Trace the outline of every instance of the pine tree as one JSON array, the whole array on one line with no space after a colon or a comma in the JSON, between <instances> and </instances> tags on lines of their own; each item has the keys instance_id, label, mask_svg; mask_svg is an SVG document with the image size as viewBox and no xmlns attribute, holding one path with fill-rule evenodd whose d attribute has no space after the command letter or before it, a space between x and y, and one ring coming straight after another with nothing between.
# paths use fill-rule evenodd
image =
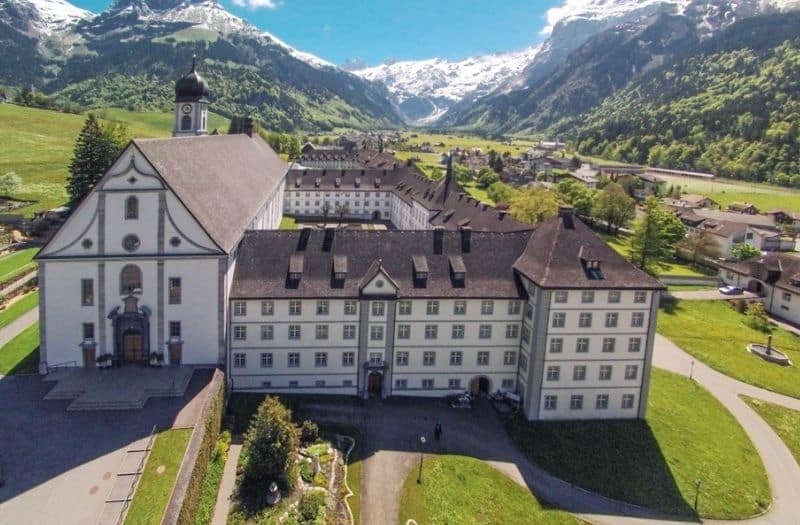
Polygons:
<instances>
[{"instance_id":1,"label":"pine tree","mask_svg":"<svg viewBox=\"0 0 800 525\"><path fill-rule=\"evenodd\" d=\"M116 124L103 127L94 115L90 113L76 141L72 159L68 168L70 173L67 183L67 190L71 203L77 203L87 195L102 176L111 166L121 152L127 140L127 133L124 127Z\"/></svg>"},{"instance_id":2,"label":"pine tree","mask_svg":"<svg viewBox=\"0 0 800 525\"><path fill-rule=\"evenodd\" d=\"M252 419L245 435L244 447L247 452L243 472L243 482L249 490L265 489L274 480L283 490L292 490L296 484L298 473L298 467L296 462L299 443L298 433L291 419L291 412L276 397L268 396L261 404Z\"/></svg>"}]
</instances>

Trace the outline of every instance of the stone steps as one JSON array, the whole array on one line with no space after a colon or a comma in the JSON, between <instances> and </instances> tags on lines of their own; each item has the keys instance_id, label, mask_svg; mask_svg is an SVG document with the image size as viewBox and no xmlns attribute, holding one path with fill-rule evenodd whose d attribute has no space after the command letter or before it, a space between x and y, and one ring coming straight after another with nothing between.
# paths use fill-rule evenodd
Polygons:
<instances>
[{"instance_id":1,"label":"stone steps","mask_svg":"<svg viewBox=\"0 0 800 525\"><path fill-rule=\"evenodd\" d=\"M141 392L138 396L124 399L111 399L105 396L96 397L86 394L76 399L67 407L67 411L89 411L112 410L141 410L147 402L148 396Z\"/></svg>"}]
</instances>

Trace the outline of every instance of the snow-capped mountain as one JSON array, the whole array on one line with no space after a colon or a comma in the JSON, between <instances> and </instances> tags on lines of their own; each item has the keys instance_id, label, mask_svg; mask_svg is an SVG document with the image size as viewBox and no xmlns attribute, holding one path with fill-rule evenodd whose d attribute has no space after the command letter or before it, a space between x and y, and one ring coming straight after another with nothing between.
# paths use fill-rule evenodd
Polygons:
<instances>
[{"instance_id":1,"label":"snow-capped mountain","mask_svg":"<svg viewBox=\"0 0 800 525\"><path fill-rule=\"evenodd\" d=\"M18 31L30 37L38 40L54 34L70 30L79 22L95 16L90 12L77 7L63 0L0 0L0 17Z\"/></svg>"},{"instance_id":2,"label":"snow-capped mountain","mask_svg":"<svg viewBox=\"0 0 800 525\"><path fill-rule=\"evenodd\" d=\"M492 54L472 57L459 61L436 59L413 61L394 61L378 66L353 71L358 75L366 79L383 83L393 96L396 103L410 119L423 123L434 121L448 110L452 104L467 99L473 99L486 95L520 73L539 51L539 47L531 47L518 52Z\"/></svg>"}]
</instances>

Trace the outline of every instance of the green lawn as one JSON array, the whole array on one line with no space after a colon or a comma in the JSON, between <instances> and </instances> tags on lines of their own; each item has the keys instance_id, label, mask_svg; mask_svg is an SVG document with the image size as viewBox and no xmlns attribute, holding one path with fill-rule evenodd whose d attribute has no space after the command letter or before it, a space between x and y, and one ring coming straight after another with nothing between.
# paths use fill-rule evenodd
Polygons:
<instances>
[{"instance_id":1,"label":"green lawn","mask_svg":"<svg viewBox=\"0 0 800 525\"><path fill-rule=\"evenodd\" d=\"M19 250L0 257L0 283L6 282L16 277L35 269L36 264L32 260L40 248L26 248L28 249Z\"/></svg>"},{"instance_id":2,"label":"green lawn","mask_svg":"<svg viewBox=\"0 0 800 525\"><path fill-rule=\"evenodd\" d=\"M223 431L218 439L213 452L211 456L203 482L200 499L194 517L193 525L207 525L211 522L214 512L220 484L223 474L231 441L231 436L229 431Z\"/></svg>"},{"instance_id":3,"label":"green lawn","mask_svg":"<svg viewBox=\"0 0 800 525\"><path fill-rule=\"evenodd\" d=\"M487 191L481 188L477 187L476 183L472 182L463 186L469 194L473 197L481 202L489 204L493 206L495 205L494 200L489 197Z\"/></svg>"},{"instance_id":4,"label":"green lawn","mask_svg":"<svg viewBox=\"0 0 800 525\"><path fill-rule=\"evenodd\" d=\"M690 291L712 291L717 289L718 287L711 286L705 285L695 285L691 284L689 285L668 285L667 287L669 292Z\"/></svg>"},{"instance_id":5,"label":"green lawn","mask_svg":"<svg viewBox=\"0 0 800 525\"><path fill-rule=\"evenodd\" d=\"M760 513L770 505L770 491L763 463L744 431L731 414L710 393L688 378L653 368L652 380L646 421L607 421L561 422L531 424L517 419L508 426L511 437L533 461L561 479L612 498L640 505L671 514L694 517L695 480L701 480L698 514L705 518L737 519Z\"/></svg>"},{"instance_id":6,"label":"green lawn","mask_svg":"<svg viewBox=\"0 0 800 525\"><path fill-rule=\"evenodd\" d=\"M35 211L56 207L64 203L67 197L65 189L68 164L71 158L75 139L85 121L86 115L76 115L0 103L0 142L2 149L0 156L0 174L12 171L21 176L22 184L13 197L34 202L11 213L31 215ZM117 109L96 110L109 119L117 120L127 123L132 137L149 137L170 136L172 128L172 113L138 113ZM209 130L219 126L222 131L227 130L227 120L212 113L209 117Z\"/></svg>"},{"instance_id":7,"label":"green lawn","mask_svg":"<svg viewBox=\"0 0 800 525\"><path fill-rule=\"evenodd\" d=\"M35 291L17 299L6 308L0 312L0 328L3 328L30 310L38 306L39 296L39 292Z\"/></svg>"},{"instance_id":8,"label":"green lawn","mask_svg":"<svg viewBox=\"0 0 800 525\"><path fill-rule=\"evenodd\" d=\"M658 332L666 336L688 353L724 374L756 386L794 397L800 398L800 368L779 366L765 361L745 351L747 344L754 342L766 343L767 335L752 329L743 323L745 316L730 308L727 301L676 301L666 302L659 313L657 324ZM788 354L794 363L800 363L800 337L777 327L773 333L773 343L776 348Z\"/></svg>"},{"instance_id":9,"label":"green lawn","mask_svg":"<svg viewBox=\"0 0 800 525\"><path fill-rule=\"evenodd\" d=\"M5 375L9 375L27 373L34 373L38 372L39 356L38 350L39 346L39 323L37 322L19 334L0 349L0 374Z\"/></svg>"},{"instance_id":10,"label":"green lawn","mask_svg":"<svg viewBox=\"0 0 800 525\"><path fill-rule=\"evenodd\" d=\"M296 219L294 217L284 216L281 221L279 228L281 230L295 230L298 228Z\"/></svg>"},{"instance_id":11,"label":"green lawn","mask_svg":"<svg viewBox=\"0 0 800 525\"><path fill-rule=\"evenodd\" d=\"M740 397L763 418L784 442L791 452L799 466L800 464L800 431L800 411L794 410L779 405L742 395Z\"/></svg>"},{"instance_id":12,"label":"green lawn","mask_svg":"<svg viewBox=\"0 0 800 525\"><path fill-rule=\"evenodd\" d=\"M704 267L694 266L688 263L677 260L661 261L658 267L658 275L663 276L686 277L700 277L717 274L716 272L710 269ZM631 250L629 243L629 236L623 234L613 235L600 231L595 231L607 244L624 257L629 258Z\"/></svg>"},{"instance_id":13,"label":"green lawn","mask_svg":"<svg viewBox=\"0 0 800 525\"><path fill-rule=\"evenodd\" d=\"M157 436L153 447L147 460L145 468L125 518L125 525L151 525L160 523L172 492L185 451L193 429L168 429L160 432ZM164 467L163 471L159 474L160 466Z\"/></svg>"},{"instance_id":14,"label":"green lawn","mask_svg":"<svg viewBox=\"0 0 800 525\"><path fill-rule=\"evenodd\" d=\"M754 204L761 210L766 210L778 208L793 211L800 211L800 190L775 186L761 183L751 183L718 178L711 180L698 179L676 176L658 175L658 177L666 181L668 186L672 184L681 186L688 193L698 193L709 197L716 201L723 209L732 202L750 202Z\"/></svg>"},{"instance_id":15,"label":"green lawn","mask_svg":"<svg viewBox=\"0 0 800 525\"><path fill-rule=\"evenodd\" d=\"M408 519L413 519L420 525L463 525L494 524L501 525L558 524L578 524L583 522L565 512L543 508L529 490L519 485L499 471L479 460L465 456L445 455L424 458L423 465L422 484L417 483L418 463L409 473L402 487L400 507L400 524L404 525Z\"/></svg>"}]
</instances>

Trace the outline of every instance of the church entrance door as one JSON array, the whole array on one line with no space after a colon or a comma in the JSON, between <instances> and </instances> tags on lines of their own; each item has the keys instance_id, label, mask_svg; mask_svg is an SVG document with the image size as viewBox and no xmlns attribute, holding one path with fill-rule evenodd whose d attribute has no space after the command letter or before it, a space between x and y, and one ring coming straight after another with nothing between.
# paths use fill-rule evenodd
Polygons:
<instances>
[{"instance_id":1,"label":"church entrance door","mask_svg":"<svg viewBox=\"0 0 800 525\"><path fill-rule=\"evenodd\" d=\"M143 336L141 331L132 329L124 332L123 337L123 360L127 363L141 363L143 360Z\"/></svg>"},{"instance_id":2,"label":"church entrance door","mask_svg":"<svg viewBox=\"0 0 800 525\"><path fill-rule=\"evenodd\" d=\"M378 398L382 397L382 380L383 378L381 373L373 371L368 375L367 388L369 396Z\"/></svg>"}]
</instances>

